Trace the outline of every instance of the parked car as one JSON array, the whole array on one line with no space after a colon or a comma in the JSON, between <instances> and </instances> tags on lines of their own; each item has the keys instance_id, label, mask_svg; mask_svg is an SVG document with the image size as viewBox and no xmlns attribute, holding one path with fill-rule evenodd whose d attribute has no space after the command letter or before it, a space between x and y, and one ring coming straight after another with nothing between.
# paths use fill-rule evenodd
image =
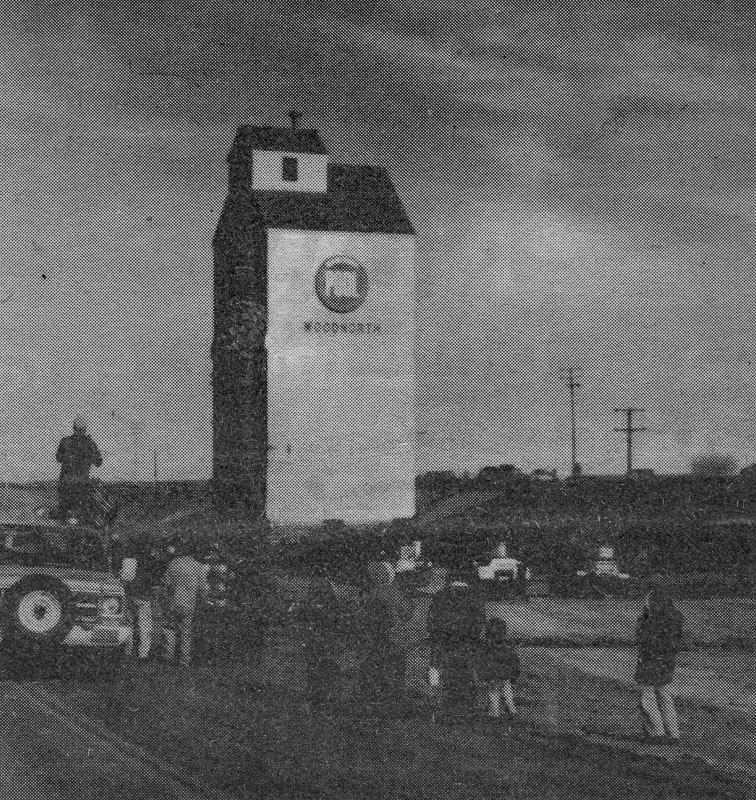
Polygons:
<instances>
[{"instance_id":1,"label":"parked car","mask_svg":"<svg viewBox=\"0 0 756 800\"><path fill-rule=\"evenodd\" d=\"M520 560L509 555L507 545L503 542L499 542L490 554L476 562L478 576L485 591L489 594L512 598L528 598L527 585L531 577L531 570Z\"/></svg>"},{"instance_id":2,"label":"parked car","mask_svg":"<svg viewBox=\"0 0 756 800\"><path fill-rule=\"evenodd\" d=\"M620 570L613 548L608 546L603 546L599 548L597 557L591 561L587 569L577 571L574 581L573 590L578 596L597 597L608 597L618 595L625 595L635 587L635 583L629 574Z\"/></svg>"},{"instance_id":3,"label":"parked car","mask_svg":"<svg viewBox=\"0 0 756 800\"><path fill-rule=\"evenodd\" d=\"M595 559L588 570L578 570L577 575L581 577L586 577L591 575L615 578L622 580L630 579L630 575L619 570L618 564L614 556L614 549L606 546L599 548L598 558Z\"/></svg>"},{"instance_id":4,"label":"parked car","mask_svg":"<svg viewBox=\"0 0 756 800\"><path fill-rule=\"evenodd\" d=\"M25 651L57 648L84 649L93 654L107 657L102 660L109 666L117 666L133 642L133 628L122 581L112 573L108 543L101 532L92 528L57 524L48 521L43 524L25 523L0 524L0 650L12 655Z\"/></svg>"}]
</instances>

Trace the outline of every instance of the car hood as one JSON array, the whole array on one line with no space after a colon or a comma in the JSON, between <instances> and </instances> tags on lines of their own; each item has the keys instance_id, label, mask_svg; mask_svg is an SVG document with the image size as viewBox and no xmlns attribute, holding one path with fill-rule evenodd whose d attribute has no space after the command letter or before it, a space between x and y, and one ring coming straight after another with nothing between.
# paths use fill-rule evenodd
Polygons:
<instances>
[{"instance_id":1,"label":"car hood","mask_svg":"<svg viewBox=\"0 0 756 800\"><path fill-rule=\"evenodd\" d=\"M79 594L104 593L123 596L125 594L123 586L117 578L107 571L97 571L85 570L74 567L69 567L50 565L43 565L31 567L22 567L10 564L1 564L0 569L0 584L6 584L9 575L16 579L20 579L32 575L44 575L63 581L72 592Z\"/></svg>"}]
</instances>

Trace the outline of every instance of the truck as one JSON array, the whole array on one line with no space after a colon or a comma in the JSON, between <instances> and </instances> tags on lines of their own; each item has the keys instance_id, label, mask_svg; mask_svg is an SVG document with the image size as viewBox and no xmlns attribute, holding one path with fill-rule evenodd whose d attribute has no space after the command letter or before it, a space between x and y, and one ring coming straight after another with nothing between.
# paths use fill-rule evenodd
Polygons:
<instances>
[{"instance_id":1,"label":"truck","mask_svg":"<svg viewBox=\"0 0 756 800\"><path fill-rule=\"evenodd\" d=\"M22 651L38 652L42 649L85 649L91 654L103 656L102 662L110 668L117 667L133 646L133 627L122 580L127 580L128 576L113 574L108 542L104 532L90 527L59 524L47 520L42 522L0 524L0 653L12 656ZM123 569L127 572L134 566L125 562Z\"/></svg>"}]
</instances>

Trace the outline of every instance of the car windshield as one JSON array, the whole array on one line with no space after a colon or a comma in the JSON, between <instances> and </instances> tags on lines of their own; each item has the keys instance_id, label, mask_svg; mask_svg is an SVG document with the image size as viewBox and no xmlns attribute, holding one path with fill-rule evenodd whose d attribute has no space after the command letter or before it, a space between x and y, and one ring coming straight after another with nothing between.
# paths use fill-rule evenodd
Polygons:
<instances>
[{"instance_id":1,"label":"car windshield","mask_svg":"<svg viewBox=\"0 0 756 800\"><path fill-rule=\"evenodd\" d=\"M76 530L36 528L26 529L6 529L1 535L3 544L0 556L5 562L10 559L32 565L55 564L78 567L84 569L109 570L109 561L107 549L100 535L95 531L80 529Z\"/></svg>"}]
</instances>

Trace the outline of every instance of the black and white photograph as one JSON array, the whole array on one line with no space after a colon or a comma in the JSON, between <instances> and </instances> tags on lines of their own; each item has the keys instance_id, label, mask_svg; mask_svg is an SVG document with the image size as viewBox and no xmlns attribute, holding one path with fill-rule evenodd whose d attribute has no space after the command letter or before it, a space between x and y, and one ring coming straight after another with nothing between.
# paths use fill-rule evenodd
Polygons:
<instances>
[{"instance_id":1,"label":"black and white photograph","mask_svg":"<svg viewBox=\"0 0 756 800\"><path fill-rule=\"evenodd\" d=\"M0 800L746 800L756 792L756 5L728 0L466 0L7 0L0 16Z\"/></svg>"}]
</instances>

